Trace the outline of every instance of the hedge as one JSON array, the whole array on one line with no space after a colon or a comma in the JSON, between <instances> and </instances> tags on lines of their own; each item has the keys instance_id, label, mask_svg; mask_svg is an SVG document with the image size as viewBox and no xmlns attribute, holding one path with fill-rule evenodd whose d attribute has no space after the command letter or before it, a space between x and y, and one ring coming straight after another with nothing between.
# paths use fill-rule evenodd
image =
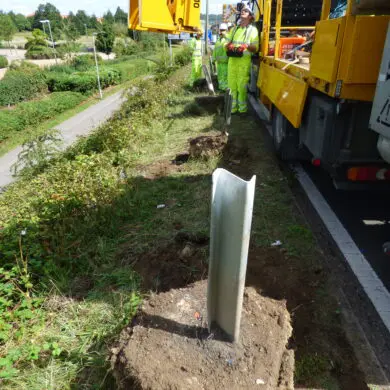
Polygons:
<instances>
[{"instance_id":1,"label":"hedge","mask_svg":"<svg viewBox=\"0 0 390 390\"><path fill-rule=\"evenodd\" d=\"M50 92L67 91L72 91L84 93L88 93L97 89L97 84L96 71L91 69L91 70L84 72L77 72L70 74L63 72L49 72L47 75L47 84ZM109 68L100 68L100 81L102 89L121 82L121 75L119 71Z\"/></svg>"},{"instance_id":2,"label":"hedge","mask_svg":"<svg viewBox=\"0 0 390 390\"><path fill-rule=\"evenodd\" d=\"M23 67L23 69L13 70L9 70L0 82L0 106L12 105L32 98L41 93L47 91L47 87L44 72L38 69Z\"/></svg>"},{"instance_id":3,"label":"hedge","mask_svg":"<svg viewBox=\"0 0 390 390\"><path fill-rule=\"evenodd\" d=\"M3 56L0 56L0 68L6 68L8 66L8 62L7 57Z\"/></svg>"},{"instance_id":4,"label":"hedge","mask_svg":"<svg viewBox=\"0 0 390 390\"><path fill-rule=\"evenodd\" d=\"M75 92L56 92L42 99L30 102L19 103L14 109L10 110L5 109L0 111L0 142L10 137L15 132L21 131L30 126L35 126L47 119L53 118L58 114L79 104L85 97L83 94Z\"/></svg>"}]
</instances>

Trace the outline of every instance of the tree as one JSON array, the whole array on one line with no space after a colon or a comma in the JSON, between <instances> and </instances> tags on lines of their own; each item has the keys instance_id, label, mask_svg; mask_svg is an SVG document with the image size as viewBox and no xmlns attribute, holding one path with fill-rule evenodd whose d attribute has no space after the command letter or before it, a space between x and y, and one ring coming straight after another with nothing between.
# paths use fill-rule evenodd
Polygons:
<instances>
[{"instance_id":1,"label":"tree","mask_svg":"<svg viewBox=\"0 0 390 390\"><path fill-rule=\"evenodd\" d=\"M114 21L114 16L112 14L110 10L109 10L103 15L103 19L105 23L109 24L113 24L115 20Z\"/></svg>"},{"instance_id":2,"label":"tree","mask_svg":"<svg viewBox=\"0 0 390 390\"><path fill-rule=\"evenodd\" d=\"M89 19L88 26L88 27L92 29L97 30L100 26L99 22L98 22L96 17L94 13Z\"/></svg>"},{"instance_id":3,"label":"tree","mask_svg":"<svg viewBox=\"0 0 390 390\"><path fill-rule=\"evenodd\" d=\"M66 41L69 42L69 41L73 42L77 40L80 36L80 34L74 22L68 18L68 20L66 21L64 21L62 30Z\"/></svg>"},{"instance_id":4,"label":"tree","mask_svg":"<svg viewBox=\"0 0 390 390\"><path fill-rule=\"evenodd\" d=\"M30 30L31 28L31 23L29 19L24 16L24 15L19 13L13 16L13 20L18 30L19 31L23 31Z\"/></svg>"},{"instance_id":5,"label":"tree","mask_svg":"<svg viewBox=\"0 0 390 390\"><path fill-rule=\"evenodd\" d=\"M76 28L81 35L85 35L86 33L86 25L88 28L88 25L90 20L85 11L79 9L74 17L74 23Z\"/></svg>"},{"instance_id":6,"label":"tree","mask_svg":"<svg viewBox=\"0 0 390 390\"><path fill-rule=\"evenodd\" d=\"M80 34L76 27L74 22L69 18L63 22L63 35L65 39L65 43L58 47L58 53L62 58L66 60L71 59L74 52L79 50L80 45L75 42L80 36Z\"/></svg>"},{"instance_id":7,"label":"tree","mask_svg":"<svg viewBox=\"0 0 390 390\"><path fill-rule=\"evenodd\" d=\"M10 47L10 42L17 31L17 28L9 15L5 14L0 14L0 39L8 42Z\"/></svg>"},{"instance_id":8,"label":"tree","mask_svg":"<svg viewBox=\"0 0 390 390\"><path fill-rule=\"evenodd\" d=\"M126 12L124 11L118 6L115 13L114 18L116 23L120 23L125 24L127 25L128 21L128 16Z\"/></svg>"},{"instance_id":9,"label":"tree","mask_svg":"<svg viewBox=\"0 0 390 390\"><path fill-rule=\"evenodd\" d=\"M111 53L113 48L115 39L115 35L112 28L112 25L104 21L102 31L99 32L96 38L96 46L97 50L103 52L107 55Z\"/></svg>"},{"instance_id":10,"label":"tree","mask_svg":"<svg viewBox=\"0 0 390 390\"><path fill-rule=\"evenodd\" d=\"M115 36L120 37L126 37L128 34L128 26L122 23L117 23L117 22L112 25L112 26Z\"/></svg>"},{"instance_id":11,"label":"tree","mask_svg":"<svg viewBox=\"0 0 390 390\"><path fill-rule=\"evenodd\" d=\"M37 9L34 15L33 23L32 24L32 28L39 29L43 30L41 20L50 20L50 25L54 39L58 39L61 35L62 19L61 15L59 11L55 6L50 3L40 4Z\"/></svg>"}]
</instances>

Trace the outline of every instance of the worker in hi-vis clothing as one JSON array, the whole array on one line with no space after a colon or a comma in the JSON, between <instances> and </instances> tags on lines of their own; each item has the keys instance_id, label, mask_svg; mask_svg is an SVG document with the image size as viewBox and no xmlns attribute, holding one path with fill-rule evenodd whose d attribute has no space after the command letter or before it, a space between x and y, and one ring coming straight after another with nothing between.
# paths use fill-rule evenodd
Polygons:
<instances>
[{"instance_id":1,"label":"worker in hi-vis clothing","mask_svg":"<svg viewBox=\"0 0 390 390\"><path fill-rule=\"evenodd\" d=\"M190 42L190 48L192 51L192 69L190 79L190 86L192 87L195 81L201 78L202 72L202 43L201 39L203 35L203 34L202 30L198 29L196 35Z\"/></svg>"},{"instance_id":2,"label":"worker in hi-vis clothing","mask_svg":"<svg viewBox=\"0 0 390 390\"><path fill-rule=\"evenodd\" d=\"M252 54L257 52L259 48L258 35L258 31L256 27L251 24L254 19L253 13L248 6L244 6L240 14L240 21L239 25L232 29L226 36L227 42L225 46L227 50L227 54L229 58L228 65L228 85L232 94L232 113L247 113L247 85L250 78L251 60Z\"/></svg>"},{"instance_id":3,"label":"worker in hi-vis clothing","mask_svg":"<svg viewBox=\"0 0 390 390\"><path fill-rule=\"evenodd\" d=\"M228 59L225 46L228 43L226 39L226 35L228 27L226 23L222 23L219 28L219 36L215 44L212 57L214 63L216 62L217 69L217 73L218 85L219 90L224 91L228 88L228 84L227 80L228 76Z\"/></svg>"}]
</instances>

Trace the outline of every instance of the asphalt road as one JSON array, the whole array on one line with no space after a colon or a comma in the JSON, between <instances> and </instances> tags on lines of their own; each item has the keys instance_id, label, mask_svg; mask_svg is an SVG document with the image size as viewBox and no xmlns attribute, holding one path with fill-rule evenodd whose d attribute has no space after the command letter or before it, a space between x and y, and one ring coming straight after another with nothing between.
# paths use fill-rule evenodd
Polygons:
<instances>
[{"instance_id":1,"label":"asphalt road","mask_svg":"<svg viewBox=\"0 0 390 390\"><path fill-rule=\"evenodd\" d=\"M390 241L390 210L389 193L364 191L341 191L335 189L329 176L319 168L306 164L304 167L314 183L338 217L344 227L349 233L361 252L369 262L385 286L390 292L390 256L385 254L382 248L383 243Z\"/></svg>"},{"instance_id":2,"label":"asphalt road","mask_svg":"<svg viewBox=\"0 0 390 390\"><path fill-rule=\"evenodd\" d=\"M67 147L77 139L77 137L86 135L103 123L119 108L125 99L122 96L122 90L106 98L101 101L55 127L60 131L64 141L63 148ZM18 155L22 148L17 146L17 148L8 153L0 158L0 190L17 179L12 176L11 169L12 165L17 161Z\"/></svg>"}]
</instances>

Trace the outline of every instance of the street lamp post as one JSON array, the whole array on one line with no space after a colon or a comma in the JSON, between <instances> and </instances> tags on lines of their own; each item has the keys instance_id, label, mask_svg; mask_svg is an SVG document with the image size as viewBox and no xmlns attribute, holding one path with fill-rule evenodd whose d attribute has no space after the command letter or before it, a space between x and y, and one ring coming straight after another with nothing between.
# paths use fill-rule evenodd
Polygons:
<instances>
[{"instance_id":1,"label":"street lamp post","mask_svg":"<svg viewBox=\"0 0 390 390\"><path fill-rule=\"evenodd\" d=\"M208 37L209 19L209 0L206 0L206 13L205 30L205 53L207 56L208 52Z\"/></svg>"},{"instance_id":2,"label":"street lamp post","mask_svg":"<svg viewBox=\"0 0 390 390\"><path fill-rule=\"evenodd\" d=\"M99 69L98 65L96 49L95 40L95 38L98 33L97 34L96 32L92 34L93 41L93 45L95 61L96 66L97 78L98 85L100 97L101 100L103 98L100 81Z\"/></svg>"},{"instance_id":3,"label":"street lamp post","mask_svg":"<svg viewBox=\"0 0 390 390\"><path fill-rule=\"evenodd\" d=\"M57 57L56 55L54 42L52 34L50 20L46 20L48 19L44 20L40 20L41 24L42 23L44 29L44 24L47 23L49 27L50 39L51 37L53 52L55 59L56 64L58 63L57 61Z\"/></svg>"}]
</instances>

